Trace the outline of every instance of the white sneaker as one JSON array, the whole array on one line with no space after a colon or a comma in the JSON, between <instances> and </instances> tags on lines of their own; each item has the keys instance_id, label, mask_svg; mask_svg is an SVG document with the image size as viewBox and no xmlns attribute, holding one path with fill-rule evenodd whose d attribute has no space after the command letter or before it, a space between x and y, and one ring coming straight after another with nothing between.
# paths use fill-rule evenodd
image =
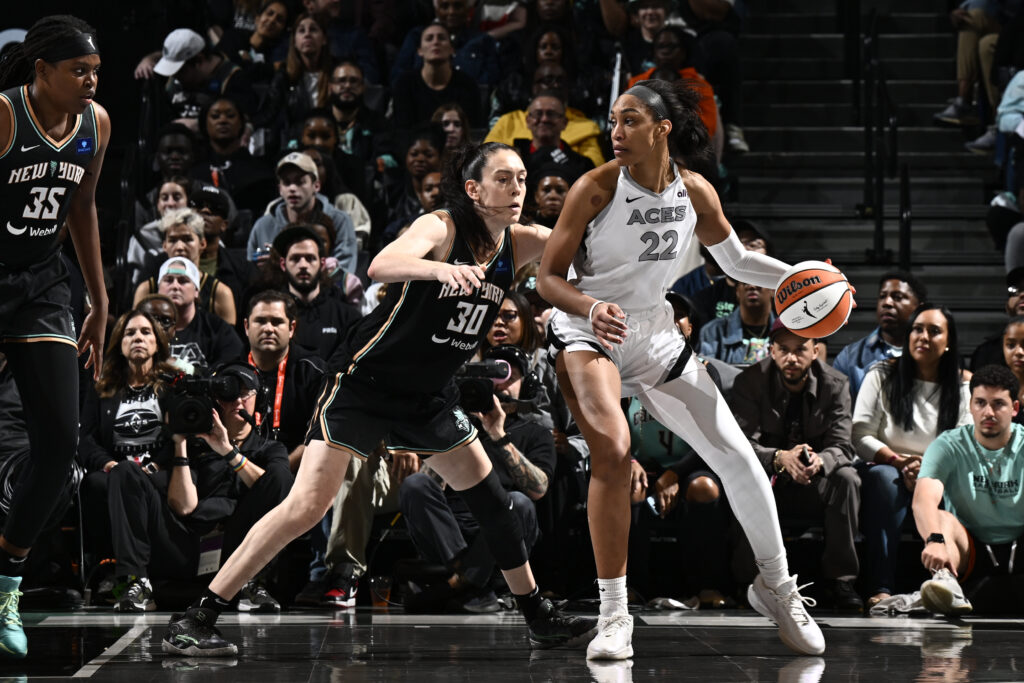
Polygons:
<instances>
[{"instance_id":1,"label":"white sneaker","mask_svg":"<svg viewBox=\"0 0 1024 683\"><path fill-rule=\"evenodd\" d=\"M997 138L996 126L992 125L987 127L986 131L976 139L965 144L965 148L970 152L981 155L986 155L992 153L995 149Z\"/></svg>"},{"instance_id":2,"label":"white sneaker","mask_svg":"<svg viewBox=\"0 0 1024 683\"><path fill-rule=\"evenodd\" d=\"M801 596L799 590L805 586L797 587L796 575L774 590L768 587L764 582L763 577L759 574L748 589L747 597L750 604L757 612L773 621L779 628L780 639L791 649L800 654L807 655L821 655L825 649L825 641L819 627L806 611L805 604L813 607L816 603L813 599Z\"/></svg>"},{"instance_id":3,"label":"white sneaker","mask_svg":"<svg viewBox=\"0 0 1024 683\"><path fill-rule=\"evenodd\" d=\"M751 151L747 142L746 142L744 133L741 127L735 124L727 124L725 133L729 150L735 153L743 154Z\"/></svg>"},{"instance_id":4,"label":"white sneaker","mask_svg":"<svg viewBox=\"0 0 1024 683\"><path fill-rule=\"evenodd\" d=\"M620 614L609 617L600 617L598 621L598 633L587 647L587 659L622 660L627 659L633 656L633 649L631 645L631 639L633 627L633 617L627 614Z\"/></svg>"},{"instance_id":5,"label":"white sneaker","mask_svg":"<svg viewBox=\"0 0 1024 683\"><path fill-rule=\"evenodd\" d=\"M920 590L922 603L929 611L945 615L954 615L967 613L972 611L972 605L966 598L959 583L949 570L943 568L933 572L933 577L922 584Z\"/></svg>"}]
</instances>

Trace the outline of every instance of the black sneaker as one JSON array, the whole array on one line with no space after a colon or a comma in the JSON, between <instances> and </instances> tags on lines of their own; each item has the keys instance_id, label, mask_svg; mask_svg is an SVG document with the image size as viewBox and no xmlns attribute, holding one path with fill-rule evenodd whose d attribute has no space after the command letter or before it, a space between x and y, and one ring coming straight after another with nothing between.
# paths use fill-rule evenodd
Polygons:
<instances>
[{"instance_id":1,"label":"black sneaker","mask_svg":"<svg viewBox=\"0 0 1024 683\"><path fill-rule=\"evenodd\" d=\"M296 605L315 607L321 606L325 592L328 590L329 586L328 576L323 578L309 581L295 597L294 601Z\"/></svg>"},{"instance_id":2,"label":"black sneaker","mask_svg":"<svg viewBox=\"0 0 1024 683\"><path fill-rule=\"evenodd\" d=\"M226 657L235 655L239 652L237 646L223 639L220 632L213 624L217 614L212 610L204 608L190 608L183 614L173 614L162 642L162 649L165 653L189 657Z\"/></svg>"},{"instance_id":3,"label":"black sneaker","mask_svg":"<svg viewBox=\"0 0 1024 683\"><path fill-rule=\"evenodd\" d=\"M237 608L239 612L276 613L281 611L280 605L269 593L263 585L256 581L249 581L240 592Z\"/></svg>"},{"instance_id":4,"label":"black sneaker","mask_svg":"<svg viewBox=\"0 0 1024 683\"><path fill-rule=\"evenodd\" d=\"M543 649L565 646L574 646L588 643L596 633L598 622L596 618L570 616L554 607L550 600L545 598L542 602L535 618L528 623L530 644L532 648Z\"/></svg>"},{"instance_id":5,"label":"black sneaker","mask_svg":"<svg viewBox=\"0 0 1024 683\"><path fill-rule=\"evenodd\" d=\"M114 606L114 611L125 612L143 612L156 610L156 606L152 598L152 587L147 577L131 577L128 586L122 597Z\"/></svg>"},{"instance_id":6,"label":"black sneaker","mask_svg":"<svg viewBox=\"0 0 1024 683\"><path fill-rule=\"evenodd\" d=\"M832 592L835 608L842 611L862 612L864 607L863 601L854 588L851 582L843 580L835 580L832 585Z\"/></svg>"},{"instance_id":7,"label":"black sneaker","mask_svg":"<svg viewBox=\"0 0 1024 683\"><path fill-rule=\"evenodd\" d=\"M357 578L337 576L333 576L328 580L327 589L322 594L320 604L324 606L341 609L355 607L358 590L359 582Z\"/></svg>"}]
</instances>

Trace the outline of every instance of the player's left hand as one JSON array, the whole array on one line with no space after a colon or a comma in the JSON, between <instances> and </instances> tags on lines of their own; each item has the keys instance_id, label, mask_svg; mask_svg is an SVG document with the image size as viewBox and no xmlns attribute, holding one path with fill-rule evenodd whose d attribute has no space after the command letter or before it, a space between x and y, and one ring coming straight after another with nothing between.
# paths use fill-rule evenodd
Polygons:
<instances>
[{"instance_id":1,"label":"player's left hand","mask_svg":"<svg viewBox=\"0 0 1024 683\"><path fill-rule=\"evenodd\" d=\"M92 369L94 381L98 381L102 370L103 354L106 327L106 310L94 306L83 321L82 328L78 341L78 356L88 353L85 369Z\"/></svg>"}]
</instances>

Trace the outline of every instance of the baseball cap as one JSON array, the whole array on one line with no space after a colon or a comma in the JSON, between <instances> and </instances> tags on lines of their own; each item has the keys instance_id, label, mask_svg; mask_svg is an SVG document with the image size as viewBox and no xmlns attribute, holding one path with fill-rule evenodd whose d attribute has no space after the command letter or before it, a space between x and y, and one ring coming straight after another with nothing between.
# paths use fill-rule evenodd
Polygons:
<instances>
[{"instance_id":1,"label":"baseball cap","mask_svg":"<svg viewBox=\"0 0 1024 683\"><path fill-rule=\"evenodd\" d=\"M276 169L278 175L283 167L289 165L295 166L300 170L311 175L314 181L319 181L317 166L311 157L301 152L291 152L282 158L278 163Z\"/></svg>"},{"instance_id":2,"label":"baseball cap","mask_svg":"<svg viewBox=\"0 0 1024 683\"><path fill-rule=\"evenodd\" d=\"M155 66L153 71L162 76L173 76L178 72L185 62L199 54L205 46L205 42L201 35L187 28L180 28L174 30L166 36L163 46L162 56Z\"/></svg>"},{"instance_id":3,"label":"baseball cap","mask_svg":"<svg viewBox=\"0 0 1024 683\"><path fill-rule=\"evenodd\" d=\"M190 200L190 206L197 209L208 208L213 214L226 219L229 214L229 202L224 192L215 186L211 185L205 185L193 192Z\"/></svg>"},{"instance_id":4,"label":"baseball cap","mask_svg":"<svg viewBox=\"0 0 1024 683\"><path fill-rule=\"evenodd\" d=\"M319 235L310 228L304 225L294 225L281 231L273 241L273 247L280 256L284 257L291 246L298 242L306 240L312 240L317 244L318 250L321 257L325 256L325 247Z\"/></svg>"},{"instance_id":5,"label":"baseball cap","mask_svg":"<svg viewBox=\"0 0 1024 683\"><path fill-rule=\"evenodd\" d=\"M186 275L193 283L198 290L201 286L201 276L197 266L189 260L183 257L172 257L165 262L160 268L157 281L159 283L167 274Z\"/></svg>"}]
</instances>

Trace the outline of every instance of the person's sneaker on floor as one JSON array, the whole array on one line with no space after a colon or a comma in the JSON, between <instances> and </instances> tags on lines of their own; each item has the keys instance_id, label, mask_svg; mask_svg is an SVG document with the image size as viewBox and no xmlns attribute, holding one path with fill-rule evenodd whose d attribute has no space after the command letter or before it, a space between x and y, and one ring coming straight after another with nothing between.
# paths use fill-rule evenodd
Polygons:
<instances>
[{"instance_id":1,"label":"person's sneaker on floor","mask_svg":"<svg viewBox=\"0 0 1024 683\"><path fill-rule=\"evenodd\" d=\"M634 655L631 640L633 625L633 616L626 614L619 614L607 617L603 616L598 619L597 632L587 647L587 660L621 660L628 659Z\"/></svg>"},{"instance_id":2,"label":"person's sneaker on floor","mask_svg":"<svg viewBox=\"0 0 1024 683\"><path fill-rule=\"evenodd\" d=\"M355 607L359 583L357 578L338 576L331 576L328 580L326 589L321 596L321 605L339 609Z\"/></svg>"},{"instance_id":3,"label":"person's sneaker on floor","mask_svg":"<svg viewBox=\"0 0 1024 683\"><path fill-rule=\"evenodd\" d=\"M294 598L294 603L297 605L315 607L321 606L322 600L325 593L329 587L329 578L325 575L323 578L310 580Z\"/></svg>"},{"instance_id":4,"label":"person's sneaker on floor","mask_svg":"<svg viewBox=\"0 0 1024 683\"><path fill-rule=\"evenodd\" d=\"M961 587L957 580L948 569L943 568L933 572L932 578L923 582L920 589L921 601L924 607L932 612L945 615L956 615L972 612L972 605L965 596Z\"/></svg>"},{"instance_id":5,"label":"person's sneaker on floor","mask_svg":"<svg viewBox=\"0 0 1024 683\"><path fill-rule=\"evenodd\" d=\"M279 603L271 596L264 586L256 581L249 581L242 589L239 594L239 598L237 608L239 612L273 613L280 612L281 608Z\"/></svg>"},{"instance_id":6,"label":"person's sneaker on floor","mask_svg":"<svg viewBox=\"0 0 1024 683\"><path fill-rule=\"evenodd\" d=\"M530 646L537 649L546 649L556 647L572 647L589 641L597 631L597 619L590 617L579 617L566 614L554 606L550 600L546 598L541 601L535 618L528 624Z\"/></svg>"},{"instance_id":7,"label":"person's sneaker on floor","mask_svg":"<svg viewBox=\"0 0 1024 683\"><path fill-rule=\"evenodd\" d=\"M955 97L949 101L948 105L942 110L933 115L933 119L937 122L960 126L976 125L979 120L976 112L973 106L967 103L960 97Z\"/></svg>"},{"instance_id":8,"label":"person's sneaker on floor","mask_svg":"<svg viewBox=\"0 0 1024 683\"><path fill-rule=\"evenodd\" d=\"M24 658L27 654L27 639L19 611L19 604L22 593L19 589L23 577L14 577L0 576L0 657L7 658Z\"/></svg>"},{"instance_id":9,"label":"person's sneaker on floor","mask_svg":"<svg viewBox=\"0 0 1024 683\"><path fill-rule=\"evenodd\" d=\"M148 578L132 576L129 580L128 586L120 600L114 606L114 610L121 612L141 612L152 611L157 608L153 598L152 586Z\"/></svg>"},{"instance_id":10,"label":"person's sneaker on floor","mask_svg":"<svg viewBox=\"0 0 1024 683\"><path fill-rule=\"evenodd\" d=\"M731 152L743 154L749 152L750 148L745 139L744 133L741 127L735 124L727 124L725 128L725 132L727 147Z\"/></svg>"},{"instance_id":11,"label":"person's sneaker on floor","mask_svg":"<svg viewBox=\"0 0 1024 683\"><path fill-rule=\"evenodd\" d=\"M850 581L842 580L834 580L831 590L835 609L837 610L863 612L864 604L862 599Z\"/></svg>"},{"instance_id":12,"label":"person's sneaker on floor","mask_svg":"<svg viewBox=\"0 0 1024 683\"><path fill-rule=\"evenodd\" d=\"M997 135L996 128L994 125L990 125L982 135L970 142L965 143L965 148L970 152L981 155L987 155L993 152L995 148Z\"/></svg>"},{"instance_id":13,"label":"person's sneaker on floor","mask_svg":"<svg viewBox=\"0 0 1024 683\"><path fill-rule=\"evenodd\" d=\"M183 614L172 614L167 630L162 641L162 650L166 653L189 657L226 657L235 655L239 652L237 646L225 640L218 629L213 624L216 619L216 614L213 610L205 608L190 608Z\"/></svg>"},{"instance_id":14,"label":"person's sneaker on floor","mask_svg":"<svg viewBox=\"0 0 1024 683\"><path fill-rule=\"evenodd\" d=\"M474 591L461 605L461 610L471 613L492 613L502 611L502 606L494 592L488 589L484 589L479 591Z\"/></svg>"},{"instance_id":15,"label":"person's sneaker on floor","mask_svg":"<svg viewBox=\"0 0 1024 683\"><path fill-rule=\"evenodd\" d=\"M796 575L773 590L768 587L759 573L748 589L747 598L750 606L763 616L773 621L779 628L780 639L789 647L800 654L811 655L821 655L825 649L825 641L820 629L806 610L805 604L813 607L817 603L812 599L801 596L799 590L807 586L797 587Z\"/></svg>"}]
</instances>

